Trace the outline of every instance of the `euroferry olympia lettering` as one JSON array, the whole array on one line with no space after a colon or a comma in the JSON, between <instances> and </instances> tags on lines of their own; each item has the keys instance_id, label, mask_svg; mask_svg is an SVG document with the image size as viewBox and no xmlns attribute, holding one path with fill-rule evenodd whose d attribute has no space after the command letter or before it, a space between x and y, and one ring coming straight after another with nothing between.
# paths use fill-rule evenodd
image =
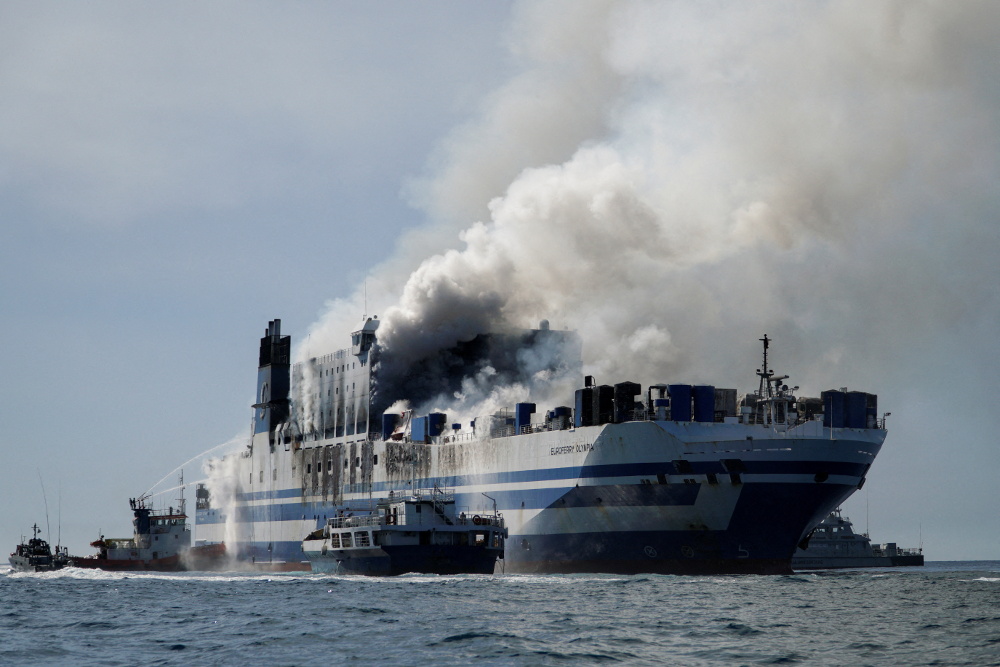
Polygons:
<instances>
[{"instance_id":1,"label":"euroferry olympia lettering","mask_svg":"<svg viewBox=\"0 0 1000 667\"><path fill-rule=\"evenodd\" d=\"M524 402L464 424L448 424L448 415L383 412L393 391L379 384L376 334L380 320L369 317L346 349L290 365L290 337L281 335L279 319L270 322L261 341L252 437L245 450L214 461L208 484L199 486L196 519L198 543L226 542L230 554L266 569L308 568L301 541L332 517L372 513L379 500L418 489L447 489L462 512L471 515L500 512L509 532L497 569L510 573L789 573L793 551L810 530L861 486L887 435L873 393L829 389L816 398L797 396L767 365L769 338L763 337L764 356L757 389L738 396L736 389L672 384L595 386L588 376L572 397L572 405L543 407ZM545 321L540 328L505 334L484 334L450 352L449 366L429 361L410 371L424 383L453 381L435 369L488 362L501 375L515 372L510 351L540 345L557 352L549 362L563 372L579 373L580 341L574 332L550 330Z\"/></svg>"}]
</instances>

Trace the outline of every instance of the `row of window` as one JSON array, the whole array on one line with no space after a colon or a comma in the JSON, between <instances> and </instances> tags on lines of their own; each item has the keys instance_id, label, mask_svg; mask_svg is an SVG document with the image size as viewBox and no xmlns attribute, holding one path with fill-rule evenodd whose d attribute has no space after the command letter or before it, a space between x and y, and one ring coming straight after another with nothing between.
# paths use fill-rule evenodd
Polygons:
<instances>
[{"instance_id":1,"label":"row of window","mask_svg":"<svg viewBox=\"0 0 1000 667\"><path fill-rule=\"evenodd\" d=\"M352 548L352 532L345 532L343 533L331 533L330 538L330 545L331 549ZM371 546L371 533L368 531L359 531L354 533L354 546L359 547L367 547Z\"/></svg>"},{"instance_id":2,"label":"row of window","mask_svg":"<svg viewBox=\"0 0 1000 667\"><path fill-rule=\"evenodd\" d=\"M347 364L337 367L333 369L325 369L324 375L328 376L332 373L334 374L342 372L346 372L346 370L356 370L357 363L355 362L350 365L352 367L349 369L347 368ZM362 367L366 364L362 361Z\"/></svg>"},{"instance_id":3,"label":"row of window","mask_svg":"<svg viewBox=\"0 0 1000 667\"><path fill-rule=\"evenodd\" d=\"M321 473L323 470L323 461L318 461L316 473ZM312 463L307 463L307 467L306 474L311 474L312 470ZM378 454L373 454L373 465L378 465ZM360 457L355 457L355 467L360 467ZM349 459L344 458L343 468L347 470ZM332 462L328 460L327 462L327 469L328 471L332 470Z\"/></svg>"}]
</instances>

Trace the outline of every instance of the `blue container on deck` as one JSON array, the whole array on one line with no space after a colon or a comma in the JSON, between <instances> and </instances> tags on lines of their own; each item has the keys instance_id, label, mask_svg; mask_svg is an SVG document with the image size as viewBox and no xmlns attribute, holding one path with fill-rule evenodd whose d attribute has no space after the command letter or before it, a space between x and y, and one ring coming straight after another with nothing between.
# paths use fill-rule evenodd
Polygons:
<instances>
[{"instance_id":1,"label":"blue container on deck","mask_svg":"<svg viewBox=\"0 0 1000 667\"><path fill-rule=\"evenodd\" d=\"M414 417L411 422L411 440L415 442L427 442L428 438L428 428L427 417Z\"/></svg>"},{"instance_id":2,"label":"blue container on deck","mask_svg":"<svg viewBox=\"0 0 1000 667\"><path fill-rule=\"evenodd\" d=\"M575 390L575 419L574 424L576 427L589 426L594 424L594 416L593 398L594 392L592 387Z\"/></svg>"},{"instance_id":3,"label":"blue container on deck","mask_svg":"<svg viewBox=\"0 0 1000 667\"><path fill-rule=\"evenodd\" d=\"M447 415L443 413L430 413L427 417L427 433L429 437L436 437L442 435L447 425Z\"/></svg>"},{"instance_id":4,"label":"blue container on deck","mask_svg":"<svg viewBox=\"0 0 1000 667\"><path fill-rule=\"evenodd\" d=\"M866 428L868 420L867 417L868 399L869 395L865 392L855 391L851 391L846 394L845 425L850 428Z\"/></svg>"},{"instance_id":5,"label":"blue container on deck","mask_svg":"<svg viewBox=\"0 0 1000 667\"><path fill-rule=\"evenodd\" d=\"M636 396L641 395L642 391L641 385L633 382L623 382L614 385L614 419L615 423L620 423L631 421L634 417L637 407Z\"/></svg>"},{"instance_id":6,"label":"blue container on deck","mask_svg":"<svg viewBox=\"0 0 1000 667\"><path fill-rule=\"evenodd\" d=\"M845 424L846 395L843 391L829 390L821 393L824 406L824 412L823 423L824 427L842 428Z\"/></svg>"},{"instance_id":7,"label":"blue container on deck","mask_svg":"<svg viewBox=\"0 0 1000 667\"><path fill-rule=\"evenodd\" d=\"M701 422L714 422L715 404L715 386L698 385L693 387L692 391L693 395L694 417L694 421Z\"/></svg>"},{"instance_id":8,"label":"blue container on deck","mask_svg":"<svg viewBox=\"0 0 1000 667\"><path fill-rule=\"evenodd\" d=\"M515 406L515 434L522 434L524 427L529 426L531 422L531 415L535 413L536 408L536 404L532 403L517 403Z\"/></svg>"},{"instance_id":9,"label":"blue container on deck","mask_svg":"<svg viewBox=\"0 0 1000 667\"><path fill-rule=\"evenodd\" d=\"M668 386L671 405L671 419L674 421L691 421L692 415L691 407L692 389L691 385L672 384Z\"/></svg>"},{"instance_id":10,"label":"blue container on deck","mask_svg":"<svg viewBox=\"0 0 1000 667\"><path fill-rule=\"evenodd\" d=\"M866 412L867 420L866 427L876 427L878 423L877 400L877 394L867 394L867 403Z\"/></svg>"},{"instance_id":11,"label":"blue container on deck","mask_svg":"<svg viewBox=\"0 0 1000 667\"><path fill-rule=\"evenodd\" d=\"M382 440L389 440L399 421L401 416L397 414L387 413L382 414Z\"/></svg>"},{"instance_id":12,"label":"blue container on deck","mask_svg":"<svg viewBox=\"0 0 1000 667\"><path fill-rule=\"evenodd\" d=\"M614 388L609 385L599 385L594 388L594 397L593 415L596 425L611 423L614 418Z\"/></svg>"}]
</instances>

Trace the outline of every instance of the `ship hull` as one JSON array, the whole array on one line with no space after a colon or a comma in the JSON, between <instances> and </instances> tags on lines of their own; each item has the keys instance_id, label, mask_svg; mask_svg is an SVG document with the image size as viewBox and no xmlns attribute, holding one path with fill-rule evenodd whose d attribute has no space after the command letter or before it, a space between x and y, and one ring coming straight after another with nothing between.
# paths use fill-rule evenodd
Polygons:
<instances>
[{"instance_id":1,"label":"ship hull","mask_svg":"<svg viewBox=\"0 0 1000 667\"><path fill-rule=\"evenodd\" d=\"M12 556L9 559L12 570L19 572L45 572L59 570L66 566L66 562L62 561L56 561L51 558L43 559Z\"/></svg>"},{"instance_id":2,"label":"ship hull","mask_svg":"<svg viewBox=\"0 0 1000 667\"><path fill-rule=\"evenodd\" d=\"M510 531L501 567L506 572L557 573L581 572L691 574L790 573L791 557L801 536L858 488L881 446L885 432L873 429L829 429L815 422L784 430L757 425L644 421L481 439L442 438L432 444L375 441L344 445L319 441L301 446L271 446L262 433L248 451L231 460L234 480L247 480L228 505L198 510L198 537L216 542L235 535L237 557L257 562L302 560L301 539L343 509L363 512L373 499L414 488L452 488L459 507L471 514L502 511Z\"/></svg>"},{"instance_id":3,"label":"ship hull","mask_svg":"<svg viewBox=\"0 0 1000 667\"><path fill-rule=\"evenodd\" d=\"M183 571L179 554L170 557L155 559L112 559L97 557L73 558L72 566L84 569L99 569L107 571L141 571L172 572Z\"/></svg>"},{"instance_id":4,"label":"ship hull","mask_svg":"<svg viewBox=\"0 0 1000 667\"><path fill-rule=\"evenodd\" d=\"M911 556L879 556L863 557L823 557L819 558L797 557L793 558L793 570L812 570L895 567L919 567L924 565L924 555L913 555Z\"/></svg>"},{"instance_id":5,"label":"ship hull","mask_svg":"<svg viewBox=\"0 0 1000 667\"><path fill-rule=\"evenodd\" d=\"M379 576L394 576L410 573L448 575L457 574L491 574L495 571L496 553L472 546L462 547L450 545L403 545L394 547L346 550L331 550L324 554L316 553L309 554L313 572L335 574L355 574Z\"/></svg>"},{"instance_id":6,"label":"ship hull","mask_svg":"<svg viewBox=\"0 0 1000 667\"><path fill-rule=\"evenodd\" d=\"M99 556L72 558L72 565L85 569L100 569L108 571L149 571L166 572L189 571L207 571L224 569L227 563L225 544L212 544L188 548L178 554L154 559L132 558L110 558Z\"/></svg>"}]
</instances>

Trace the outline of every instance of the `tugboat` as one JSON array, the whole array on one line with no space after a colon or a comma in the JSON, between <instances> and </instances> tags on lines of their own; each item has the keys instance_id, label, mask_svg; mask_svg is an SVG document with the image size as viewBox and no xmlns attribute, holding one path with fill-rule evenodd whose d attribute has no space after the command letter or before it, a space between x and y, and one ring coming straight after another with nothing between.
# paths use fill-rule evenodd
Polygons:
<instances>
[{"instance_id":1,"label":"tugboat","mask_svg":"<svg viewBox=\"0 0 1000 667\"><path fill-rule=\"evenodd\" d=\"M68 550L64 547L57 546L54 554L48 542L38 537L40 530L36 523L33 527L33 537L26 541L22 541L10 555L9 560L12 567L15 571L28 572L40 572L58 570L69 564Z\"/></svg>"},{"instance_id":2,"label":"tugboat","mask_svg":"<svg viewBox=\"0 0 1000 667\"><path fill-rule=\"evenodd\" d=\"M456 513L454 493L435 488L430 490L417 490L411 495L402 496L394 495L378 501L374 512L366 515L333 517L320 529L307 536L302 542L302 550L311 563L313 572L386 576L410 573L448 574L480 573L493 574L498 558L502 558L507 532L503 516L494 509L493 514L469 515L464 512Z\"/></svg>"},{"instance_id":3,"label":"tugboat","mask_svg":"<svg viewBox=\"0 0 1000 667\"><path fill-rule=\"evenodd\" d=\"M838 507L825 518L810 534L803 542L805 546L800 545L792 558L792 568L796 570L873 567L924 566L924 558L921 548L900 548L894 543L872 545L869 535L854 533L852 522L841 515L841 511Z\"/></svg>"},{"instance_id":4,"label":"tugboat","mask_svg":"<svg viewBox=\"0 0 1000 667\"><path fill-rule=\"evenodd\" d=\"M129 499L133 514L134 533L132 538L107 538L103 536L90 544L99 550L97 554L89 557L75 557L71 559L74 566L82 568L112 570L127 570L176 571L185 569L182 563L181 554L190 547L190 536L183 507L176 510L172 507L167 510L154 510L146 505L147 497Z\"/></svg>"}]
</instances>

